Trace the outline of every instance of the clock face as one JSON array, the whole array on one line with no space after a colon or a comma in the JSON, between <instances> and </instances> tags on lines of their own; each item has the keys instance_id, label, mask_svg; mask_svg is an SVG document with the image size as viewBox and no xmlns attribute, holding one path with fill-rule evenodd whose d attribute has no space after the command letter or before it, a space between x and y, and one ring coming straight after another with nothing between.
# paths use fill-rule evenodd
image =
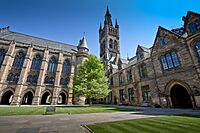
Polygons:
<instances>
[{"instance_id":1,"label":"clock face","mask_svg":"<svg viewBox=\"0 0 200 133\"><path fill-rule=\"evenodd\" d=\"M168 44L169 40L167 36L163 37L160 38L160 43L161 45L165 45Z\"/></svg>"}]
</instances>

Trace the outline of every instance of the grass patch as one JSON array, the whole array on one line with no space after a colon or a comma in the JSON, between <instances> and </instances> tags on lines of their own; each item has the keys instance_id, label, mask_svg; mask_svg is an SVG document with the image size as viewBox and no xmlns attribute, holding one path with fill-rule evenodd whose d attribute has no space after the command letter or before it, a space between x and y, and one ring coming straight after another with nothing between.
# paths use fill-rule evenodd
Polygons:
<instances>
[{"instance_id":1,"label":"grass patch","mask_svg":"<svg viewBox=\"0 0 200 133\"><path fill-rule=\"evenodd\" d=\"M57 114L78 114L95 113L113 112L118 112L135 111L132 109L127 109L118 107L100 106L81 106L83 107L77 106L79 107L73 106L59 106L57 107L56 108L56 112L52 113L47 113L48 115ZM46 108L47 107L0 107L0 116L20 115L41 115L45 114Z\"/></svg>"},{"instance_id":2,"label":"grass patch","mask_svg":"<svg viewBox=\"0 0 200 133\"><path fill-rule=\"evenodd\" d=\"M157 118L147 118L135 120L120 121L116 122L106 123L101 124L87 125L94 133L139 133L184 133L199 133L200 131L200 117L198 116L186 116L182 115L184 116L168 116Z\"/></svg>"}]
</instances>

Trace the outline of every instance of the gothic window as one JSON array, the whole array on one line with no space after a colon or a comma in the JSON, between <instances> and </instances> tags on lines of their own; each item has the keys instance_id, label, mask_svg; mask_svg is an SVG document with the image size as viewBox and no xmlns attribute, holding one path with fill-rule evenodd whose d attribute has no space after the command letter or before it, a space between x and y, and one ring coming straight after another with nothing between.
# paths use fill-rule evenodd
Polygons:
<instances>
[{"instance_id":1,"label":"gothic window","mask_svg":"<svg viewBox=\"0 0 200 133\"><path fill-rule=\"evenodd\" d=\"M133 71L129 70L127 72L127 80L129 84L132 80L132 72Z\"/></svg>"},{"instance_id":2,"label":"gothic window","mask_svg":"<svg viewBox=\"0 0 200 133\"><path fill-rule=\"evenodd\" d=\"M123 73L120 73L119 76L119 83L123 83Z\"/></svg>"},{"instance_id":3,"label":"gothic window","mask_svg":"<svg viewBox=\"0 0 200 133\"><path fill-rule=\"evenodd\" d=\"M177 54L175 51L170 52L172 53L167 53L166 55L162 55L161 58L161 62L164 70L170 69L173 68L178 67L180 64Z\"/></svg>"},{"instance_id":4,"label":"gothic window","mask_svg":"<svg viewBox=\"0 0 200 133\"><path fill-rule=\"evenodd\" d=\"M15 68L21 69L23 66L24 61L25 57L25 55L23 51L19 51L15 57L13 65L14 69Z\"/></svg>"},{"instance_id":5,"label":"gothic window","mask_svg":"<svg viewBox=\"0 0 200 133\"><path fill-rule=\"evenodd\" d=\"M7 78L7 81L10 82L17 83L19 79L19 75L20 76L17 72L17 74L10 73Z\"/></svg>"},{"instance_id":6,"label":"gothic window","mask_svg":"<svg viewBox=\"0 0 200 133\"><path fill-rule=\"evenodd\" d=\"M163 45L167 45L169 41L169 39L167 35L166 35L162 37L160 37L160 44Z\"/></svg>"},{"instance_id":7,"label":"gothic window","mask_svg":"<svg viewBox=\"0 0 200 133\"><path fill-rule=\"evenodd\" d=\"M117 41L115 39L114 44L114 49L117 49Z\"/></svg>"},{"instance_id":8,"label":"gothic window","mask_svg":"<svg viewBox=\"0 0 200 133\"><path fill-rule=\"evenodd\" d=\"M67 85L69 81L69 79L67 78L61 78L60 83L62 85Z\"/></svg>"},{"instance_id":9,"label":"gothic window","mask_svg":"<svg viewBox=\"0 0 200 133\"><path fill-rule=\"evenodd\" d=\"M197 19L197 20L190 24L189 25L188 27L191 33L193 33L200 29L200 19Z\"/></svg>"},{"instance_id":10,"label":"gothic window","mask_svg":"<svg viewBox=\"0 0 200 133\"><path fill-rule=\"evenodd\" d=\"M62 75L66 75L69 76L70 74L71 66L70 65L70 61L67 59L66 59L63 64L62 71Z\"/></svg>"},{"instance_id":11,"label":"gothic window","mask_svg":"<svg viewBox=\"0 0 200 133\"><path fill-rule=\"evenodd\" d=\"M44 83L47 84L54 84L54 77L52 77L46 76L45 79Z\"/></svg>"},{"instance_id":12,"label":"gothic window","mask_svg":"<svg viewBox=\"0 0 200 133\"><path fill-rule=\"evenodd\" d=\"M143 102L149 102L151 98L150 90L148 85L143 87L142 88L142 92Z\"/></svg>"},{"instance_id":13,"label":"gothic window","mask_svg":"<svg viewBox=\"0 0 200 133\"><path fill-rule=\"evenodd\" d=\"M42 58L40 54L36 54L36 55L33 59L31 69L36 70L38 70L39 72L42 62Z\"/></svg>"},{"instance_id":14,"label":"gothic window","mask_svg":"<svg viewBox=\"0 0 200 133\"><path fill-rule=\"evenodd\" d=\"M198 56L200 60L200 42L198 42L197 44L196 42L195 48L196 46L196 51L198 55Z\"/></svg>"},{"instance_id":15,"label":"gothic window","mask_svg":"<svg viewBox=\"0 0 200 133\"><path fill-rule=\"evenodd\" d=\"M109 41L109 48L111 48L112 50L113 46L113 40L111 38Z\"/></svg>"},{"instance_id":16,"label":"gothic window","mask_svg":"<svg viewBox=\"0 0 200 133\"><path fill-rule=\"evenodd\" d=\"M6 53L4 49L0 49L0 68L3 63L3 61L5 57L5 53Z\"/></svg>"},{"instance_id":17,"label":"gothic window","mask_svg":"<svg viewBox=\"0 0 200 133\"><path fill-rule=\"evenodd\" d=\"M37 76L35 76L29 75L27 78L27 82L31 83L32 84L36 84L38 79Z\"/></svg>"},{"instance_id":18,"label":"gothic window","mask_svg":"<svg viewBox=\"0 0 200 133\"><path fill-rule=\"evenodd\" d=\"M128 91L128 96L129 102L134 101L134 89L133 88L129 88Z\"/></svg>"},{"instance_id":19,"label":"gothic window","mask_svg":"<svg viewBox=\"0 0 200 133\"><path fill-rule=\"evenodd\" d=\"M121 102L125 100L124 90L119 90L120 99L120 103Z\"/></svg>"},{"instance_id":20,"label":"gothic window","mask_svg":"<svg viewBox=\"0 0 200 133\"><path fill-rule=\"evenodd\" d=\"M146 78L148 75L146 65L147 64L143 63L139 65L139 70L141 79L142 78Z\"/></svg>"},{"instance_id":21,"label":"gothic window","mask_svg":"<svg viewBox=\"0 0 200 133\"><path fill-rule=\"evenodd\" d=\"M55 73L57 68L57 61L55 57L53 56L52 56L49 61L48 66L48 67L47 71L51 73Z\"/></svg>"}]
</instances>

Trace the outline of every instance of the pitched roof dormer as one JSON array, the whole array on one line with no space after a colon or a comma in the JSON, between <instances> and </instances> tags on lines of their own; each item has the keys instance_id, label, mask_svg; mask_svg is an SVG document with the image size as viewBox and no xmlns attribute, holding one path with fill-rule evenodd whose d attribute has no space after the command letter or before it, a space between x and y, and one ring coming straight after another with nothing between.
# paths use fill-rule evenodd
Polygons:
<instances>
[{"instance_id":1,"label":"pitched roof dormer","mask_svg":"<svg viewBox=\"0 0 200 133\"><path fill-rule=\"evenodd\" d=\"M190 11L188 11L186 16L183 16L182 19L184 22L184 27L186 30L189 36L190 35L191 35L199 31L200 31L200 14Z\"/></svg>"}]
</instances>

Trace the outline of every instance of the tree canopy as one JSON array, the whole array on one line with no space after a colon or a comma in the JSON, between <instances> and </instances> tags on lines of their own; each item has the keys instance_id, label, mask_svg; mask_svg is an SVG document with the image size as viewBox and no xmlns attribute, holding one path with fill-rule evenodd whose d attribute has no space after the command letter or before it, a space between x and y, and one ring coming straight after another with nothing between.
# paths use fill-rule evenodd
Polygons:
<instances>
[{"instance_id":1,"label":"tree canopy","mask_svg":"<svg viewBox=\"0 0 200 133\"><path fill-rule=\"evenodd\" d=\"M105 71L102 62L101 64L101 59L100 59L93 55L89 55L87 60L83 61L83 63L77 66L77 73L75 79L75 81L73 89L75 95L78 96L84 96L89 100L93 98L97 99L106 97L110 91L108 88L108 79L105 75Z\"/></svg>"}]
</instances>

